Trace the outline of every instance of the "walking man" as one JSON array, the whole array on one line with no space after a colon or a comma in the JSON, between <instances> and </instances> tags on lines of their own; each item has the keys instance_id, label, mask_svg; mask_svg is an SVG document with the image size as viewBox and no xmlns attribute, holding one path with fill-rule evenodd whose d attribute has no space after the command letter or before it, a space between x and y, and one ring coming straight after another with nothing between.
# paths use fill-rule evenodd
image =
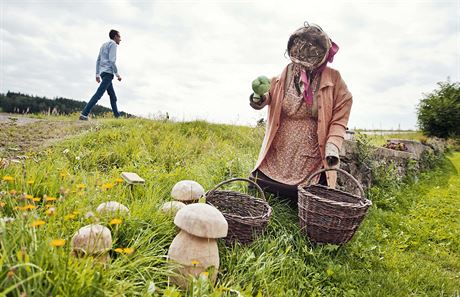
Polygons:
<instances>
[{"instance_id":1,"label":"walking man","mask_svg":"<svg viewBox=\"0 0 460 297\"><path fill-rule=\"evenodd\" d=\"M81 120L88 120L88 116L91 110L103 95L106 90L110 98L111 107L115 117L117 118L121 115L118 111L116 102L117 100L115 92L112 83L114 76L116 76L119 82L122 79L118 72L115 62L116 62L116 57L117 47L121 40L119 32L115 30L110 30L109 35L111 40L105 43L101 46L96 65L96 81L100 84L96 92L84 108L79 118Z\"/></svg>"}]
</instances>

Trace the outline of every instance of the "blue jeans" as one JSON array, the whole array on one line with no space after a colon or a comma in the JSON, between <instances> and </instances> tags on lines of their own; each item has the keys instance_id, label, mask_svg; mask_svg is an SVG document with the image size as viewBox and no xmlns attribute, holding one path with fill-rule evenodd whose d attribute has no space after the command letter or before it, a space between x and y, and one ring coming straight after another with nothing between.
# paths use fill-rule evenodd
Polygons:
<instances>
[{"instance_id":1,"label":"blue jeans","mask_svg":"<svg viewBox=\"0 0 460 297\"><path fill-rule=\"evenodd\" d=\"M121 115L118 111L116 102L117 98L113 86L112 81L115 75L108 73L104 72L100 75L102 80L96 92L87 104L83 110L81 114L87 117L92 108L93 108L103 95L106 90L110 98L111 107L115 117L117 118Z\"/></svg>"}]
</instances>

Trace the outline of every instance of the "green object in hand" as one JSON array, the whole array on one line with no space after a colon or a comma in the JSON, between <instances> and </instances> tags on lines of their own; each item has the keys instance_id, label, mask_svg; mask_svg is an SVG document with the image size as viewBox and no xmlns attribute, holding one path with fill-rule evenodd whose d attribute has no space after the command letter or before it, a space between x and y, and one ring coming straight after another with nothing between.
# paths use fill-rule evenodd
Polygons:
<instances>
[{"instance_id":1,"label":"green object in hand","mask_svg":"<svg viewBox=\"0 0 460 297\"><path fill-rule=\"evenodd\" d=\"M265 76L259 76L259 77L252 81L252 88L255 94L262 96L263 95L270 90L270 80Z\"/></svg>"}]
</instances>

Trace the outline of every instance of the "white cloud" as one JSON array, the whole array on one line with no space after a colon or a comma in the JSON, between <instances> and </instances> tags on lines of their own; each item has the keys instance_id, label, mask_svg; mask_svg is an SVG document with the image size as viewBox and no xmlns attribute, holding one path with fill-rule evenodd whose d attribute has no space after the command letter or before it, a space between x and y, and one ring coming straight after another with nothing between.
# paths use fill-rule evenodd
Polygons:
<instances>
[{"instance_id":1,"label":"white cloud","mask_svg":"<svg viewBox=\"0 0 460 297\"><path fill-rule=\"evenodd\" d=\"M120 109L134 114L145 115L166 112L178 119L204 119L215 122L254 124L266 111L253 111L248 105L251 80L261 74L272 76L278 75L289 61L283 56L289 34L302 25L305 20L319 24L341 48L332 66L340 71L355 98L349 127L414 128L416 123L415 107L424 92L429 92L449 76L458 82L460 76L460 5L458 1L354 1L328 3L313 1L151 1L16 1L1 1L0 92L11 90L51 97L59 96L87 101L98 86L94 81L95 61L100 46L108 37L108 31L113 28L121 31L122 41L118 49L117 64L124 81L114 82ZM109 107L109 100L104 97L99 103Z\"/></svg>"}]
</instances>

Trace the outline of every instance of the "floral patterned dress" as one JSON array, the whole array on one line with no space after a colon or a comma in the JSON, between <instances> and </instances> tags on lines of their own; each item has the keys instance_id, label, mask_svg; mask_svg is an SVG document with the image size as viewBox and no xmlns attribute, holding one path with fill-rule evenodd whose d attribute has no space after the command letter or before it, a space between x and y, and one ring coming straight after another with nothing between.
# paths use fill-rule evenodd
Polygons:
<instances>
[{"instance_id":1,"label":"floral patterned dress","mask_svg":"<svg viewBox=\"0 0 460 297\"><path fill-rule=\"evenodd\" d=\"M270 178L281 183L292 185L297 185L303 183L314 172L320 169L322 165L317 134L317 115L314 115L312 105L306 103L301 93L296 90L294 76L290 82L284 99L282 105L280 125L265 159L260 165L259 170ZM312 181L317 183L318 176ZM316 84L320 84L317 80Z\"/></svg>"}]
</instances>

